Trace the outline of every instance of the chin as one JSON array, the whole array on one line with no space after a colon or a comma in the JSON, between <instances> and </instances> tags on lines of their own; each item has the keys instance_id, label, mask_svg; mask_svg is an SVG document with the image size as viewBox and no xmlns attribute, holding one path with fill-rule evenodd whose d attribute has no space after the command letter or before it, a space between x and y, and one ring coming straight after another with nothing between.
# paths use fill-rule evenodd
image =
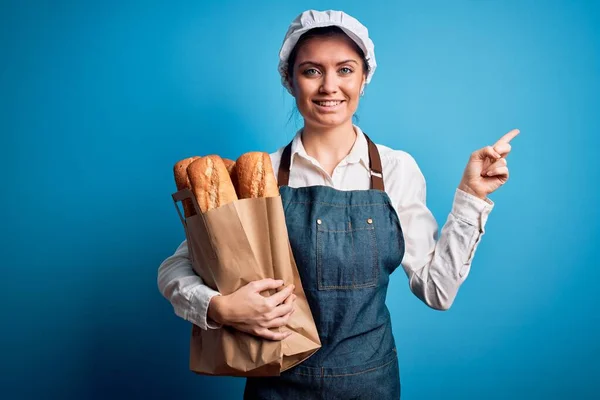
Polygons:
<instances>
[{"instance_id":1,"label":"chin","mask_svg":"<svg viewBox=\"0 0 600 400\"><path fill-rule=\"evenodd\" d=\"M345 115L317 115L310 119L311 124L324 127L330 128L345 124L349 120L351 120L351 116Z\"/></svg>"},{"instance_id":2,"label":"chin","mask_svg":"<svg viewBox=\"0 0 600 400\"><path fill-rule=\"evenodd\" d=\"M314 119L310 121L312 125L318 126L326 128L334 128L338 126L342 125L347 122L347 119L324 120L320 119L321 120L314 120Z\"/></svg>"}]
</instances>

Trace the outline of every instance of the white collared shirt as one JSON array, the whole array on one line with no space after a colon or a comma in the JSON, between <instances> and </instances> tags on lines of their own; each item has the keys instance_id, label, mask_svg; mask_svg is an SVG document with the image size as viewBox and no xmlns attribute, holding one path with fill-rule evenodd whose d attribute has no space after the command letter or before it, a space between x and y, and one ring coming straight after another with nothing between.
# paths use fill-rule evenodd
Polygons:
<instances>
[{"instance_id":1,"label":"white collared shirt","mask_svg":"<svg viewBox=\"0 0 600 400\"><path fill-rule=\"evenodd\" d=\"M460 286L468 276L474 254L482 236L487 219L494 205L489 199L485 201L456 189L452 208L438 238L438 224L426 204L426 182L414 159L408 153L377 144L381 158L385 189L400 220L405 242L405 254L401 265L408 277L411 291L427 305L436 309L445 310L450 307ZM350 152L338 165L330 176L315 158L308 155L302 143L301 136L302 129L298 131L292 142L289 187L300 187L322 185L341 190L365 190L370 188L368 145L364 135L358 126L354 126L357 138ZM205 329L215 329L221 326L207 319L207 309L211 298L219 293L203 284L202 280L193 271L189 257L187 245L185 239L173 254L162 262L158 270L158 287L163 296L171 302L177 315ZM278 170L284 146L270 155L275 175Z\"/></svg>"}]
</instances>

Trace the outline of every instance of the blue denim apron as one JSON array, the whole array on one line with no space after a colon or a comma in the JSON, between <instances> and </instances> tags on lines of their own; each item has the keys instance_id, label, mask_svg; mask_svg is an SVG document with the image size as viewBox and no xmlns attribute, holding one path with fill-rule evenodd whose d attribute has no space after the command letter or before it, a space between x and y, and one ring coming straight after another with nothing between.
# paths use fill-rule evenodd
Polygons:
<instances>
[{"instance_id":1,"label":"blue denim apron","mask_svg":"<svg viewBox=\"0 0 600 400\"><path fill-rule=\"evenodd\" d=\"M404 240L399 219L384 188L379 154L374 143L368 138L371 174L371 190L343 191L324 186L294 188L288 187L291 144L284 151L278 177L290 241L303 287L318 330L322 348L304 362L283 372L277 377L248 377L243 399L275 399L298 400L323 399L358 399L395 400L400 398L400 382L398 360L389 312L385 303L390 274L400 265L404 254Z\"/></svg>"}]
</instances>

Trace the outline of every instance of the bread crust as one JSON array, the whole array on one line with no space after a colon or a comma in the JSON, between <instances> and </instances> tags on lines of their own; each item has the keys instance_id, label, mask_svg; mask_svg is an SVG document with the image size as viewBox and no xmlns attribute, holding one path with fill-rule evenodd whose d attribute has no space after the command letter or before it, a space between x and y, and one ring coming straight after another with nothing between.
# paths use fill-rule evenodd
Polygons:
<instances>
[{"instance_id":1,"label":"bread crust","mask_svg":"<svg viewBox=\"0 0 600 400\"><path fill-rule=\"evenodd\" d=\"M185 189L191 189L191 184L187 174L187 167L195 160L201 158L198 156L192 156L179 161L174 165L173 169L176 186L178 191ZM185 218L196 214L193 205L192 201L189 199L185 199L182 203L184 211Z\"/></svg>"},{"instance_id":2,"label":"bread crust","mask_svg":"<svg viewBox=\"0 0 600 400\"><path fill-rule=\"evenodd\" d=\"M187 172L191 185L191 189L197 201L200 208L203 213L231 202L238 198L231 179L223 159L217 155L208 155L193 161L187 168Z\"/></svg>"},{"instance_id":3,"label":"bread crust","mask_svg":"<svg viewBox=\"0 0 600 400\"><path fill-rule=\"evenodd\" d=\"M225 165L228 172L229 173L231 174L232 170L233 169L235 165L235 161L226 158L222 158L223 161Z\"/></svg>"},{"instance_id":4,"label":"bread crust","mask_svg":"<svg viewBox=\"0 0 600 400\"><path fill-rule=\"evenodd\" d=\"M223 162L224 162L231 179L234 187L239 198L238 188L238 185L236 167L235 168L236 162L234 161L229 159L223 158Z\"/></svg>"},{"instance_id":5,"label":"bread crust","mask_svg":"<svg viewBox=\"0 0 600 400\"><path fill-rule=\"evenodd\" d=\"M237 189L239 198L275 197L279 195L278 185L273 170L269 154L264 152L249 152L240 156L237 160L235 166L235 171L237 178L238 185Z\"/></svg>"}]
</instances>

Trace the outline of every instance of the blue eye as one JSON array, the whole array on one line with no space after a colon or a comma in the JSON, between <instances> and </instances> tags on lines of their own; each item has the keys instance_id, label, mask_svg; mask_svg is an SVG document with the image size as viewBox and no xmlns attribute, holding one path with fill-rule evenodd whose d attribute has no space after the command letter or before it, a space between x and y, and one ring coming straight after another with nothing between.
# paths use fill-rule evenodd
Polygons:
<instances>
[{"instance_id":1,"label":"blue eye","mask_svg":"<svg viewBox=\"0 0 600 400\"><path fill-rule=\"evenodd\" d=\"M318 72L318 70L314 68L309 68L304 71L303 74L307 76L313 76L317 74Z\"/></svg>"},{"instance_id":2,"label":"blue eye","mask_svg":"<svg viewBox=\"0 0 600 400\"><path fill-rule=\"evenodd\" d=\"M353 72L354 71L350 68L348 67L344 67L340 69L340 72L343 74L349 74Z\"/></svg>"}]
</instances>

